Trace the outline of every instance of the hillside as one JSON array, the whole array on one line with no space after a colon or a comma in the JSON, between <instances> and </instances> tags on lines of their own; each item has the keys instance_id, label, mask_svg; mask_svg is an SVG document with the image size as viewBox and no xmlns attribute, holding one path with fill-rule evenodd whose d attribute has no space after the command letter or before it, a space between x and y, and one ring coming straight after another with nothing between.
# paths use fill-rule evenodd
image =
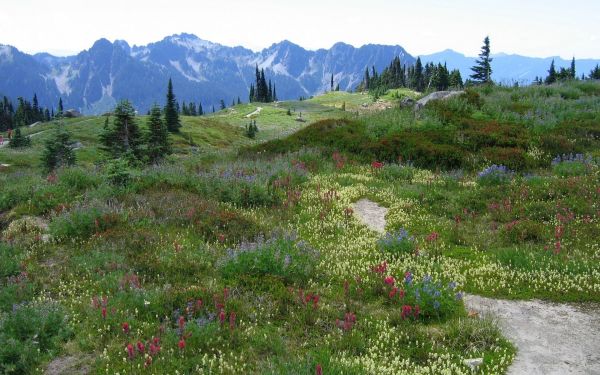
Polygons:
<instances>
[{"instance_id":1,"label":"hillside","mask_svg":"<svg viewBox=\"0 0 600 375\"><path fill-rule=\"evenodd\" d=\"M400 107L396 96L420 96L408 91L386 93L377 103L365 94L335 92L300 101L243 104L202 117L183 117L181 133L170 136L175 152L156 166L113 159L98 148L105 117L88 117L62 121L75 143L77 165L42 174L40 158L44 143L59 125L58 121L23 129L31 135L32 147L0 150L0 176L0 340L15 345L0 345L0 373L103 373L326 374L408 374L467 373L506 374L516 361L540 368L531 356L546 351L539 338L554 337L543 365L549 371L597 372L597 304L600 300L600 252L600 82L578 82L522 88L476 87L445 101L432 102L420 111ZM474 299L488 305L526 306L497 321L473 304ZM531 339L525 344L507 333L515 321L526 322L518 328ZM528 324L525 318L556 311L551 324ZM245 137L244 126L255 119L259 130L256 140ZM566 352L582 355L580 362L570 362ZM146 115L135 119L145 130Z\"/></svg>"}]
</instances>

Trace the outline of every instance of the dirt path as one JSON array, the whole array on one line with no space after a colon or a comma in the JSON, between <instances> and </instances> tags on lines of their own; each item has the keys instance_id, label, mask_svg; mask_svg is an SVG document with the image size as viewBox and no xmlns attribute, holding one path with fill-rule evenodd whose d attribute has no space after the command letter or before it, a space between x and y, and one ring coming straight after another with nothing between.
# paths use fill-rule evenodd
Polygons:
<instances>
[{"instance_id":1,"label":"dirt path","mask_svg":"<svg viewBox=\"0 0 600 375\"><path fill-rule=\"evenodd\" d=\"M258 116L261 112L263 108L261 107L257 107L255 111L247 115L246 114L246 118L250 118L254 116Z\"/></svg>"},{"instance_id":2,"label":"dirt path","mask_svg":"<svg viewBox=\"0 0 600 375\"><path fill-rule=\"evenodd\" d=\"M9 143L9 140L5 138L3 144L0 144L0 148L7 147ZM45 130L35 133L29 135L29 137L34 137L43 133L47 132L47 130Z\"/></svg>"},{"instance_id":3,"label":"dirt path","mask_svg":"<svg viewBox=\"0 0 600 375\"><path fill-rule=\"evenodd\" d=\"M478 296L465 296L465 307L476 311L481 315L489 314L498 318L500 326L504 334L517 348L518 352L514 362L508 370L509 375L551 375L574 374L600 375L600 305L588 304L559 304L535 300L529 301L512 301L491 299ZM361 221L370 228L381 233L385 231L387 209L367 199L362 199L354 204L354 212Z\"/></svg>"}]
</instances>

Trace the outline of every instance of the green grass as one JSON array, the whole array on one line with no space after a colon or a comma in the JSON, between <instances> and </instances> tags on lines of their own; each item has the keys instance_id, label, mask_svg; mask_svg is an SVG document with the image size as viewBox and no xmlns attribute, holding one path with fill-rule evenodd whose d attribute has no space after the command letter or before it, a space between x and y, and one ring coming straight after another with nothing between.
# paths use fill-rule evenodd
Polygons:
<instances>
[{"instance_id":1,"label":"green grass","mask_svg":"<svg viewBox=\"0 0 600 375\"><path fill-rule=\"evenodd\" d=\"M550 159L566 147L598 156L598 84L573 83L549 87L476 89L477 94L431 105L417 116L411 109L360 110L368 95L337 92L303 101L242 105L203 117L182 117L182 133L172 136L175 154L159 166L131 169L125 186L111 184L97 140L105 120L99 117L64 120L74 140L82 143L76 167L59 171L49 180L38 167L41 150L55 123L25 129L26 135L45 131L32 139L33 147L19 151L0 149L0 162L13 165L0 171L0 321L24 328L2 331L20 344L0 349L1 366L17 366L21 373L41 372L52 358L66 354L82 361L94 373L207 373L314 374L319 364L325 374L383 374L393 361L405 361L393 370L409 373L465 368L463 358L484 357L483 373L503 373L516 352L492 320L467 319L459 291L509 299L539 299L574 302L599 301L599 169L596 161L577 173L551 169ZM413 238L409 246L382 247L379 234L369 231L347 209L364 196L388 208L386 229L392 234L403 227ZM521 148L534 162L502 184L480 184L476 173L490 162L491 146L503 149ZM462 170L440 170L448 158L441 151L443 145L460 148ZM243 128L258 105L264 109L255 118L260 131L256 140L245 138ZM161 346L150 362L137 346L142 344L147 355L155 337ZM414 166L396 162L398 155L418 155ZM32 331L45 339L38 353ZM381 169L370 165L375 158L388 161ZM410 92L389 93L391 103ZM306 122L295 121L301 111ZM542 125L540 112L550 121ZM127 344L134 346L130 359Z\"/></svg>"}]
</instances>

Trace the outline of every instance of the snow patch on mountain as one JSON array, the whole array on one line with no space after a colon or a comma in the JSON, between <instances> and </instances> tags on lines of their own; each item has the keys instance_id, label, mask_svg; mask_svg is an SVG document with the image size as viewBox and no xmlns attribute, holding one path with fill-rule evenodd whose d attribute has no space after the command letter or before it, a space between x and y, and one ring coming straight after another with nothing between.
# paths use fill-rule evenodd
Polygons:
<instances>
[{"instance_id":1,"label":"snow patch on mountain","mask_svg":"<svg viewBox=\"0 0 600 375\"><path fill-rule=\"evenodd\" d=\"M190 75L181 67L181 63L178 61L169 60L170 64L181 74L187 79L191 81L197 82L201 82L201 80L196 77Z\"/></svg>"},{"instance_id":2,"label":"snow patch on mountain","mask_svg":"<svg viewBox=\"0 0 600 375\"><path fill-rule=\"evenodd\" d=\"M70 79L76 75L71 69L69 65L64 65L66 66L61 67L59 71L54 70L50 76L54 81L59 92L63 95L67 96L71 94L72 90L69 83Z\"/></svg>"},{"instance_id":3,"label":"snow patch on mountain","mask_svg":"<svg viewBox=\"0 0 600 375\"><path fill-rule=\"evenodd\" d=\"M192 69L196 74L196 75L198 82L205 81L207 81L207 78L203 76L202 72L204 68L203 64L197 61L190 57L186 57L186 62Z\"/></svg>"},{"instance_id":4,"label":"snow patch on mountain","mask_svg":"<svg viewBox=\"0 0 600 375\"><path fill-rule=\"evenodd\" d=\"M184 34L182 35L177 35L171 36L169 40L173 43L189 50L192 50L197 53L203 52L207 50L212 49L219 45L209 41L203 40L199 38L190 36Z\"/></svg>"}]
</instances>

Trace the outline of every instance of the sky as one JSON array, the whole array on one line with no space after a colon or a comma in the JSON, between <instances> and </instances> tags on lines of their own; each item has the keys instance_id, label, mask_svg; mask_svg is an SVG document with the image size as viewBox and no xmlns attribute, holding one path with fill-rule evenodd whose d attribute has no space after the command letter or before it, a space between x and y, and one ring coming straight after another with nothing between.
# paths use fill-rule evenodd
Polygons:
<instances>
[{"instance_id":1,"label":"sky","mask_svg":"<svg viewBox=\"0 0 600 375\"><path fill-rule=\"evenodd\" d=\"M493 53L504 52L538 57L559 56L566 58L600 58L600 0L366 0L223 0L219 1L185 0L156 1L149 0L3 0L0 15L0 44L10 44L27 53L48 52L58 55L74 54L91 47L95 40L103 37L112 41L121 39L137 45L143 45L160 40L169 35L185 32L194 34L203 39L231 46L241 45L257 51L285 39L309 49L328 48L340 40L358 47L368 43L401 45L411 54L417 56L450 49L472 56L477 54L486 35L490 36Z\"/></svg>"}]
</instances>

